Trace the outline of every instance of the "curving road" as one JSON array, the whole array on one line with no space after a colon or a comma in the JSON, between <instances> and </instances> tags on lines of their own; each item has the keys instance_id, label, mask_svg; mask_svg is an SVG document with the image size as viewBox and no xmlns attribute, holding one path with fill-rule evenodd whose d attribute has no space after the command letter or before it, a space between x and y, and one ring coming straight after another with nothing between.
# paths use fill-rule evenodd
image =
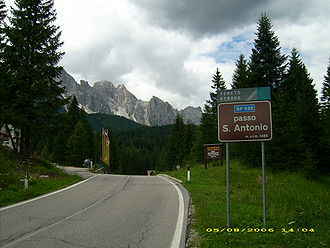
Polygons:
<instances>
[{"instance_id":1,"label":"curving road","mask_svg":"<svg viewBox=\"0 0 330 248\"><path fill-rule=\"evenodd\" d=\"M54 247L70 248L75 247L111 247L118 248L122 247L131 248L171 248L184 247L187 218L187 213L189 197L186 191L179 185L159 176L130 176L108 175L94 175L81 183L62 191L21 204L0 209L0 247L33 247L37 248Z\"/></svg>"}]
</instances>

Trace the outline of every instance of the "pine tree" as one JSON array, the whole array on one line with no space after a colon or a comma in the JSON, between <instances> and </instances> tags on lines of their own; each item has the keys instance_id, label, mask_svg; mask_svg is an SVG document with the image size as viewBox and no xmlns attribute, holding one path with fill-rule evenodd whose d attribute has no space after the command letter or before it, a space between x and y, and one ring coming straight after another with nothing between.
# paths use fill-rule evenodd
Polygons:
<instances>
[{"instance_id":1,"label":"pine tree","mask_svg":"<svg viewBox=\"0 0 330 248\"><path fill-rule=\"evenodd\" d=\"M239 59L235 62L236 68L233 75L232 84L231 86L233 89L244 88L248 87L248 72L249 74L248 67L248 63L243 54L240 54Z\"/></svg>"},{"instance_id":2,"label":"pine tree","mask_svg":"<svg viewBox=\"0 0 330 248\"><path fill-rule=\"evenodd\" d=\"M286 168L297 170L301 170L305 167L315 168L315 163L319 147L320 137L320 122L319 109L316 90L314 88L313 81L310 76L305 65L301 59L297 50L293 49L291 53L288 70L281 85L278 90L278 103L275 112L274 124L279 128L275 130L272 150L270 154L274 163L277 159L276 167L282 165Z\"/></svg>"},{"instance_id":3,"label":"pine tree","mask_svg":"<svg viewBox=\"0 0 330 248\"><path fill-rule=\"evenodd\" d=\"M290 66L287 74L285 78L285 84L291 81L293 85L294 83L299 84L296 91L298 108L298 112L297 112L304 135L304 140L313 147L317 147L319 140L319 109L317 97L317 92L314 87L313 80L310 76L308 72L306 67L301 59L297 50L293 48L290 62ZM290 96L291 100L295 93L291 92Z\"/></svg>"},{"instance_id":4,"label":"pine tree","mask_svg":"<svg viewBox=\"0 0 330 248\"><path fill-rule=\"evenodd\" d=\"M210 97L210 100L207 100L207 105L211 108L207 108L208 113L212 114L216 119L217 111L217 91L220 90L224 90L226 89L225 82L223 78L223 77L218 69L217 67L216 72L213 76L211 88L215 90L209 93Z\"/></svg>"},{"instance_id":5,"label":"pine tree","mask_svg":"<svg viewBox=\"0 0 330 248\"><path fill-rule=\"evenodd\" d=\"M169 138L168 143L164 152L161 157L160 161L157 166L157 169L162 170L173 170L176 165L182 165L189 157L192 144L192 128L190 124L184 124L182 117L179 115L177 115L175 123L173 125Z\"/></svg>"},{"instance_id":6,"label":"pine tree","mask_svg":"<svg viewBox=\"0 0 330 248\"><path fill-rule=\"evenodd\" d=\"M257 34L256 32L257 37L254 41L254 46L252 49L252 53L250 57L248 79L248 83L247 87L263 87L267 86L271 87L272 95L272 109L277 108L277 89L281 83L285 70L286 64L286 56L281 55L280 43L273 30L270 18L265 14L262 13L258 21ZM244 143L235 146L240 150L239 154L240 158L246 165L253 166L257 166L261 163L260 144L259 142L250 142ZM274 113L273 119L276 124L276 116ZM273 125L273 130L277 129L277 125ZM270 144L265 145L269 146Z\"/></svg>"},{"instance_id":7,"label":"pine tree","mask_svg":"<svg viewBox=\"0 0 330 248\"><path fill-rule=\"evenodd\" d=\"M4 48L3 56L3 60L7 67L8 72L10 76L10 88L16 93L15 98L11 100L7 110L12 113L12 124L21 131L20 151L22 155L29 155L32 151L31 142L33 135L40 135L40 128L44 129L51 124L56 123L56 116L59 108L63 103L61 95L64 91L59 82L55 80L62 68L56 65L64 54L58 50L63 43L59 41L61 33L58 27L53 24L56 19L56 14L53 0L15 0L15 8L11 9L10 25L5 25L4 32L8 40Z\"/></svg>"},{"instance_id":8,"label":"pine tree","mask_svg":"<svg viewBox=\"0 0 330 248\"><path fill-rule=\"evenodd\" d=\"M79 121L79 114L80 110L76 99L74 95L70 100L69 106L67 107L68 111L68 112L63 115L58 117L59 124L56 131L56 136L54 142L53 150L52 155L56 162L62 163L66 162L66 160L68 156L66 146L68 138L73 134L75 128Z\"/></svg>"},{"instance_id":9,"label":"pine tree","mask_svg":"<svg viewBox=\"0 0 330 248\"><path fill-rule=\"evenodd\" d=\"M68 138L73 135L76 128L79 123L81 124L83 129L83 133L88 144L88 151L83 155L87 156L85 158L91 159L95 162L97 158L96 155L97 148L96 150L95 134L92 128L92 126L89 122L87 118L85 110L79 108L78 103L75 96L73 97L68 107L68 112L64 115L62 119L62 123L59 127L54 143L53 156L56 161L61 162L66 162L70 163L72 158L71 150L65 149L68 142Z\"/></svg>"},{"instance_id":10,"label":"pine tree","mask_svg":"<svg viewBox=\"0 0 330 248\"><path fill-rule=\"evenodd\" d=\"M4 21L6 17L6 6L4 2L4 0L0 0L0 126L2 127L3 124L9 124L4 120L9 119L5 116L11 113L8 110L8 102L10 94L10 89L8 86L8 74L6 73L6 69L5 67L3 50L6 43L5 39L4 28Z\"/></svg>"},{"instance_id":11,"label":"pine tree","mask_svg":"<svg viewBox=\"0 0 330 248\"><path fill-rule=\"evenodd\" d=\"M322 129L321 143L319 152L319 156L320 160L319 167L322 172L328 172L328 174L330 170L329 166L330 156L330 60L327 68L327 72L325 76L324 75L324 80L322 89L321 104L321 131Z\"/></svg>"},{"instance_id":12,"label":"pine tree","mask_svg":"<svg viewBox=\"0 0 330 248\"><path fill-rule=\"evenodd\" d=\"M218 104L217 99L217 94L218 90L226 90L225 82L220 72L217 68L212 80L213 85L210 87L215 90L210 92L210 100L208 100L204 106L204 110L201 117L201 121L199 126L197 132L196 138L193 144L193 153L196 161L200 161L203 157L203 144L210 143L214 143L218 142L218 129L217 125L218 121L217 104Z\"/></svg>"},{"instance_id":13,"label":"pine tree","mask_svg":"<svg viewBox=\"0 0 330 248\"><path fill-rule=\"evenodd\" d=\"M76 125L80 119L81 115L79 105L77 100L75 96L73 96L70 103L68 107L67 117L66 126L67 131L73 130L73 129Z\"/></svg>"},{"instance_id":14,"label":"pine tree","mask_svg":"<svg viewBox=\"0 0 330 248\"><path fill-rule=\"evenodd\" d=\"M167 165L167 169L172 170L174 169L176 165L181 163L183 159L183 141L184 125L182 117L179 115L177 115L176 120L172 128L172 130L170 136L165 158L166 160Z\"/></svg>"},{"instance_id":15,"label":"pine tree","mask_svg":"<svg viewBox=\"0 0 330 248\"><path fill-rule=\"evenodd\" d=\"M95 150L94 133L92 126L89 122L87 118L86 113L83 109L80 109L79 114L79 121L82 123L85 130L88 143L88 154L87 158L92 160L96 159L95 154Z\"/></svg>"},{"instance_id":16,"label":"pine tree","mask_svg":"<svg viewBox=\"0 0 330 248\"><path fill-rule=\"evenodd\" d=\"M257 32L257 37L254 41L254 48L252 48L252 52L250 60L250 68L249 83L249 87L256 87L269 86L273 89L277 87L281 82L282 77L285 69L285 65L286 57L283 55L281 55L280 49L280 43L273 30L270 18L265 14L261 14L261 17L259 18Z\"/></svg>"},{"instance_id":17,"label":"pine tree","mask_svg":"<svg viewBox=\"0 0 330 248\"><path fill-rule=\"evenodd\" d=\"M2 50L2 46L4 42L5 37L4 32L4 21L6 17L6 11L7 13L6 6L4 0L0 0L0 43L1 47L0 47Z\"/></svg>"},{"instance_id":18,"label":"pine tree","mask_svg":"<svg viewBox=\"0 0 330 248\"><path fill-rule=\"evenodd\" d=\"M5 20L7 16L7 11L6 6L3 0L0 0L0 127L4 126L6 130L9 135L9 137L13 146L14 151L18 152L18 144L12 136L11 133L11 127L8 125L14 123L11 121L14 117L14 115L10 109L12 103L15 98L15 90L11 86L10 81L10 77L8 71L7 63L5 63L4 54L4 49L7 45L8 41L7 37L4 31L5 25Z\"/></svg>"},{"instance_id":19,"label":"pine tree","mask_svg":"<svg viewBox=\"0 0 330 248\"><path fill-rule=\"evenodd\" d=\"M210 92L210 100L207 100L207 102L204 107L204 111L202 114L201 120L200 129L204 142L216 142L217 140L217 122L218 118L217 109L218 102L217 101L217 94L218 90L226 90L226 88L225 83L221 74L217 68L216 72L213 76L212 83L214 84L210 87L215 90L214 92Z\"/></svg>"},{"instance_id":20,"label":"pine tree","mask_svg":"<svg viewBox=\"0 0 330 248\"><path fill-rule=\"evenodd\" d=\"M67 143L67 149L68 153L67 156L67 160L71 163L76 166L82 166L84 160L89 157L89 150L88 135L85 128L83 122L79 121L74 130L71 136L68 138Z\"/></svg>"},{"instance_id":21,"label":"pine tree","mask_svg":"<svg viewBox=\"0 0 330 248\"><path fill-rule=\"evenodd\" d=\"M327 68L327 73L324 77L323 87L322 88L322 92L321 101L324 102L325 105L329 107L330 103L330 61L329 59L329 64Z\"/></svg>"}]
</instances>

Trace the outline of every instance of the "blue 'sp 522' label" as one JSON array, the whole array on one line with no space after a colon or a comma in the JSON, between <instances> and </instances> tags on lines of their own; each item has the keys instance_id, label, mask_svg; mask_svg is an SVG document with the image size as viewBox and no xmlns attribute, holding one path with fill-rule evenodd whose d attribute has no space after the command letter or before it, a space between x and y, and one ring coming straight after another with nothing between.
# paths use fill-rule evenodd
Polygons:
<instances>
[{"instance_id":1,"label":"blue 'sp 522' label","mask_svg":"<svg viewBox=\"0 0 330 248\"><path fill-rule=\"evenodd\" d=\"M234 105L234 112L237 113L255 112L255 106L254 104L250 104L248 105Z\"/></svg>"}]
</instances>

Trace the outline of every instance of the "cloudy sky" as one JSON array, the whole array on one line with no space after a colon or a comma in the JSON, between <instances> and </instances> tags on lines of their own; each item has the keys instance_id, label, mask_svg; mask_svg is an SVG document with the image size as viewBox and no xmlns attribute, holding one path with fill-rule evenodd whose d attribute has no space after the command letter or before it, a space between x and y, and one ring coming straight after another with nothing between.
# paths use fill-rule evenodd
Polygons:
<instances>
[{"instance_id":1,"label":"cloudy sky","mask_svg":"<svg viewBox=\"0 0 330 248\"><path fill-rule=\"evenodd\" d=\"M152 96L156 96L170 103L178 109L189 105L202 106L208 98L212 76L218 66L229 88L236 62L240 53L249 58L255 37L256 24L261 12L267 13L272 20L273 28L281 43L282 53L289 54L293 46L298 49L314 81L316 87L320 92L330 55L330 0L160 0L54 0L58 16L57 23L61 28L64 45L61 49L66 53L60 64L78 81L82 79L87 80L91 86L95 81L108 80L116 84L123 84L140 99L149 100ZM8 6L14 1L8 0Z\"/></svg>"}]
</instances>

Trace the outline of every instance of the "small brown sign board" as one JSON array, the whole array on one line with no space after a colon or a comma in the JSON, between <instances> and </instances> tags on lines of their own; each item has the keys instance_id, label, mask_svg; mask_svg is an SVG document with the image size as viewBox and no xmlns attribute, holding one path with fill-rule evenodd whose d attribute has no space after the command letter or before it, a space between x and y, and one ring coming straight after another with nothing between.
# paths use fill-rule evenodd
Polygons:
<instances>
[{"instance_id":1,"label":"small brown sign board","mask_svg":"<svg viewBox=\"0 0 330 248\"><path fill-rule=\"evenodd\" d=\"M225 103L220 103L218 107L218 130L219 140L223 142L256 141L268 141L272 139L272 130L271 107L271 103L268 101L251 101L247 102Z\"/></svg>"},{"instance_id":2,"label":"small brown sign board","mask_svg":"<svg viewBox=\"0 0 330 248\"><path fill-rule=\"evenodd\" d=\"M222 157L222 144L205 144L204 147L205 156L205 160L216 159L221 159Z\"/></svg>"}]
</instances>

